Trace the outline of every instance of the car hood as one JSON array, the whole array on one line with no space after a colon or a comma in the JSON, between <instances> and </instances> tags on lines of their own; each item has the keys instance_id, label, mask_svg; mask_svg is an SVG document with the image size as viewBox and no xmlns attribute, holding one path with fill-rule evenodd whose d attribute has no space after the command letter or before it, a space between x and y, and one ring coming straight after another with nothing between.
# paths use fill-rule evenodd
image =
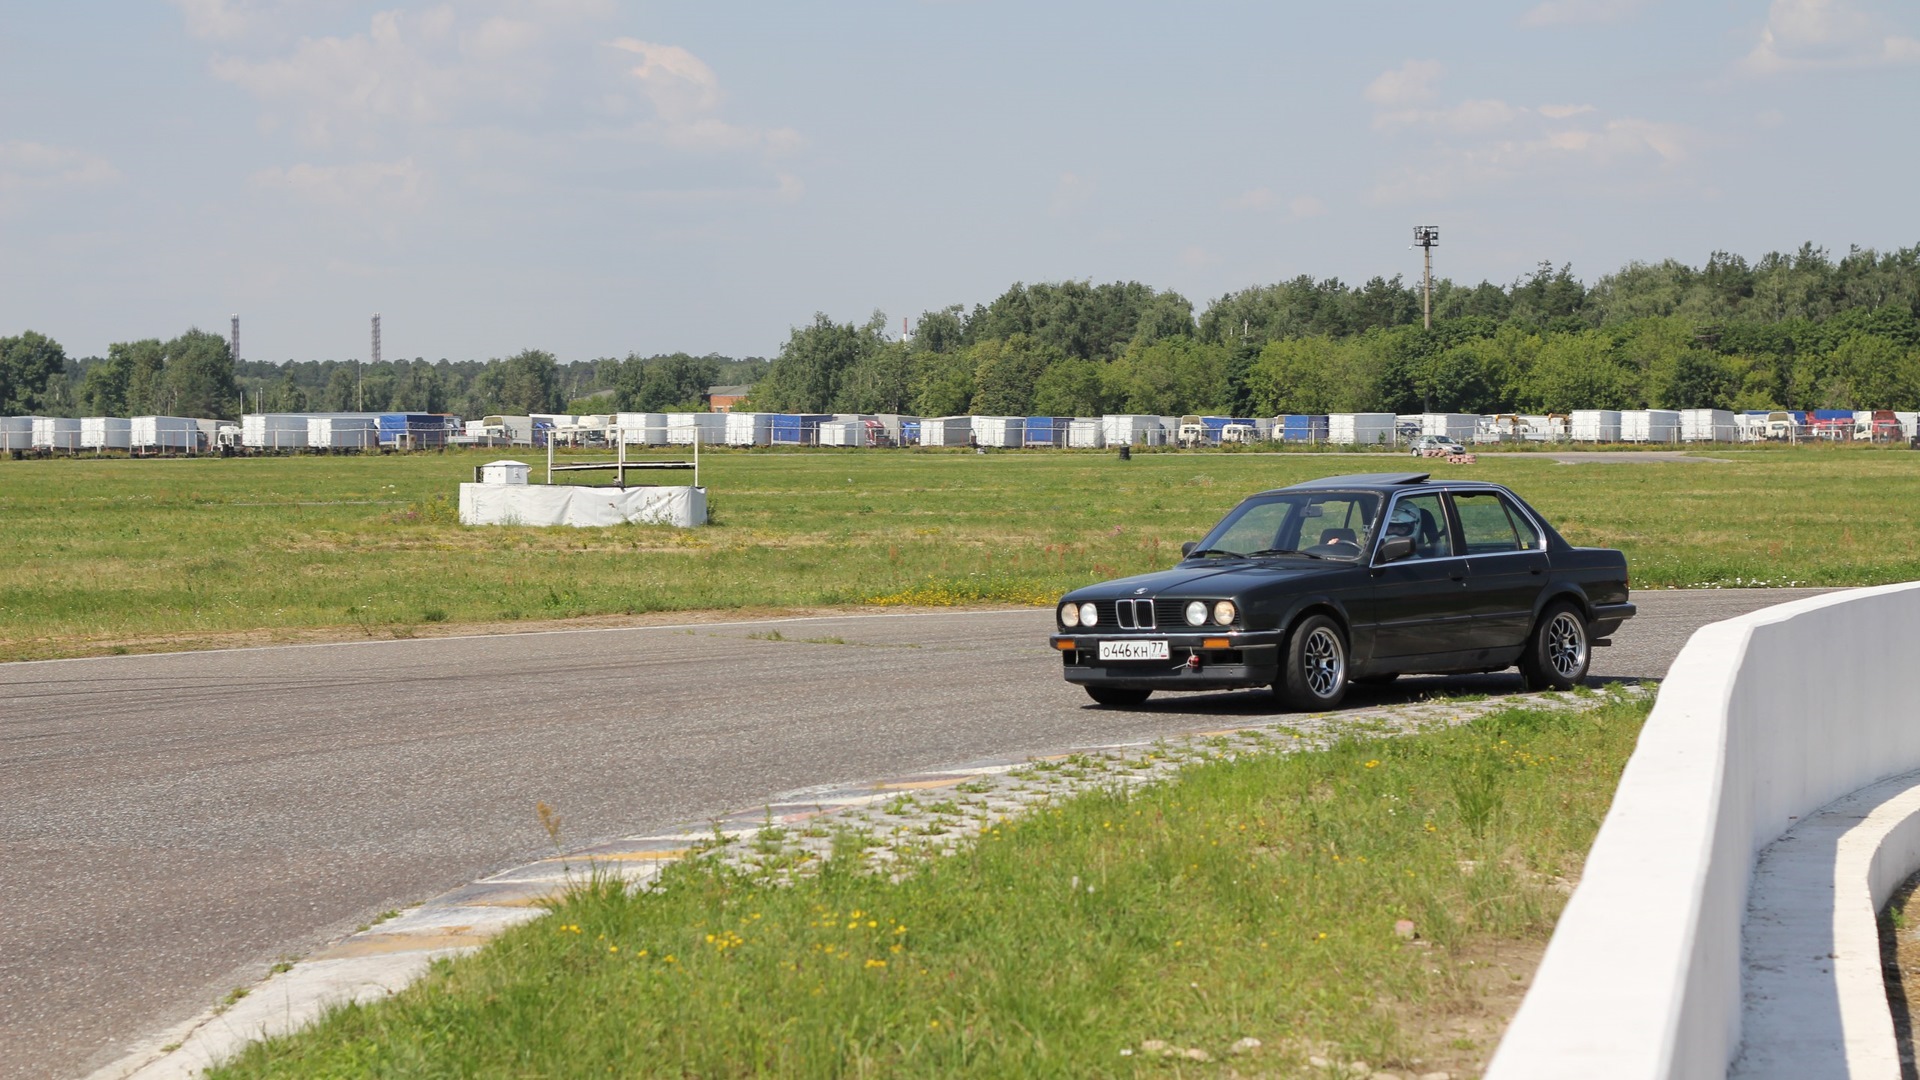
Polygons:
<instances>
[{"instance_id":1,"label":"car hood","mask_svg":"<svg viewBox=\"0 0 1920 1080\"><path fill-rule=\"evenodd\" d=\"M1130 597L1231 598L1255 588L1265 588L1288 581L1319 578L1331 572L1353 569L1357 564L1345 561L1314 561L1302 558L1281 557L1272 559L1234 560L1196 565L1185 564L1166 570L1108 581L1075 590L1063 598L1079 602Z\"/></svg>"}]
</instances>

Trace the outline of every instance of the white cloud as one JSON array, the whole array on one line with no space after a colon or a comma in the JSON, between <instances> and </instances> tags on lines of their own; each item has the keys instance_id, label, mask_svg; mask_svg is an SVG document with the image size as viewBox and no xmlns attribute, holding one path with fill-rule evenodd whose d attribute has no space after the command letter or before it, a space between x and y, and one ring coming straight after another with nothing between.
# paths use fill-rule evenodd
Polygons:
<instances>
[{"instance_id":1,"label":"white cloud","mask_svg":"<svg viewBox=\"0 0 1920 1080\"><path fill-rule=\"evenodd\" d=\"M185 19L189 32L198 37L231 41L259 30L267 15L259 9L259 5L248 0L173 0Z\"/></svg>"},{"instance_id":2,"label":"white cloud","mask_svg":"<svg viewBox=\"0 0 1920 1080\"><path fill-rule=\"evenodd\" d=\"M1283 197L1269 188L1261 187L1248 190L1228 200L1223 204L1226 209L1265 212L1283 206ZM1317 198L1307 195L1300 195L1284 200L1284 205L1290 217L1294 219L1320 216L1326 212L1325 204Z\"/></svg>"},{"instance_id":3,"label":"white cloud","mask_svg":"<svg viewBox=\"0 0 1920 1080\"><path fill-rule=\"evenodd\" d=\"M375 14L365 34L301 39L288 54L260 60L228 56L213 60L213 74L246 90L270 108L269 121L275 126L292 115L300 136L312 146L329 146L341 141L368 146L391 126L406 128L442 124L478 103L504 104L533 94L501 61L504 36L483 25L467 39L475 49L467 53L454 33L453 8L443 6L415 13L392 11Z\"/></svg>"},{"instance_id":4,"label":"white cloud","mask_svg":"<svg viewBox=\"0 0 1920 1080\"><path fill-rule=\"evenodd\" d=\"M359 160L359 165L290 164L258 173L257 183L310 200L326 201L342 190L409 197L429 175L441 178L444 186L494 191L522 191L568 174L590 188L616 176L627 193L735 192L744 198L798 199L805 187L791 171L775 174L773 160L797 151L804 139L792 128L738 123L725 115L726 96L716 71L687 48L607 33L605 21L621 14L608 0L472 0L418 3L372 14L358 32L297 35L298 19L278 14L299 0L176 0L194 31L218 40L211 72L257 99L265 133L288 132L310 152Z\"/></svg>"},{"instance_id":5,"label":"white cloud","mask_svg":"<svg viewBox=\"0 0 1920 1080\"><path fill-rule=\"evenodd\" d=\"M365 162L334 166L323 166L304 163L285 168L269 168L256 172L251 178L252 184L264 190L284 192L304 201L328 206L388 208L420 205L426 193L428 176L409 156L393 162Z\"/></svg>"},{"instance_id":6,"label":"white cloud","mask_svg":"<svg viewBox=\"0 0 1920 1080\"><path fill-rule=\"evenodd\" d=\"M1645 5L1646 0L1547 0L1524 13L1520 20L1522 25L1530 27L1543 27L1580 24L1599 24L1620 21L1632 15Z\"/></svg>"},{"instance_id":7,"label":"white cloud","mask_svg":"<svg viewBox=\"0 0 1920 1080\"><path fill-rule=\"evenodd\" d=\"M1882 21L1855 9L1845 0L1775 0L1753 50L1741 61L1740 68L1747 73L1764 76L1791 72L1895 65L1920 62L1920 39L1895 32Z\"/></svg>"},{"instance_id":8,"label":"white cloud","mask_svg":"<svg viewBox=\"0 0 1920 1080\"><path fill-rule=\"evenodd\" d=\"M1443 73L1443 67L1438 61L1428 60L1421 61L1409 60L1398 68L1382 73L1363 92L1364 99L1383 108L1405 108L1432 100L1435 96L1434 85Z\"/></svg>"},{"instance_id":9,"label":"white cloud","mask_svg":"<svg viewBox=\"0 0 1920 1080\"><path fill-rule=\"evenodd\" d=\"M1049 213L1056 217L1070 216L1081 212L1090 204L1095 187L1093 182L1072 172L1068 172L1061 175L1056 182L1049 203Z\"/></svg>"},{"instance_id":10,"label":"white cloud","mask_svg":"<svg viewBox=\"0 0 1920 1080\"><path fill-rule=\"evenodd\" d=\"M1373 198L1387 203L1422 202L1475 194L1553 178L1570 179L1604 188L1639 187L1684 164L1692 155L1693 134L1683 126L1636 119L1619 119L1592 126L1546 128L1526 137L1435 148L1429 157L1374 186Z\"/></svg>"},{"instance_id":11,"label":"white cloud","mask_svg":"<svg viewBox=\"0 0 1920 1080\"><path fill-rule=\"evenodd\" d=\"M1438 103L1437 77L1417 80L1397 78L1370 86L1366 97L1377 105L1373 128L1395 138L1425 138L1432 144L1421 151L1415 164L1375 186L1374 198L1386 202L1422 201L1505 188L1524 180L1576 176L1585 182L1606 183L1606 169L1639 168L1643 176L1647 164L1666 172L1688 160L1693 135L1682 126L1635 118L1604 118L1597 107L1585 104L1546 104L1527 108L1496 99L1474 99L1451 104ZM1401 107L1412 96L1405 88L1413 84L1423 101L1419 107ZM1404 75L1406 67L1381 77Z\"/></svg>"},{"instance_id":12,"label":"white cloud","mask_svg":"<svg viewBox=\"0 0 1920 1080\"><path fill-rule=\"evenodd\" d=\"M119 171L104 158L73 149L28 141L0 141L0 209L13 209L33 195L59 192L72 189L97 187L117 182L121 177Z\"/></svg>"},{"instance_id":13,"label":"white cloud","mask_svg":"<svg viewBox=\"0 0 1920 1080\"><path fill-rule=\"evenodd\" d=\"M612 49L639 56L641 62L625 69L629 80L651 108L652 120L643 121L633 132L637 137L691 152L762 152L771 156L794 152L805 140L791 128L763 128L733 124L718 116L725 99L716 75L710 66L683 47L653 43L634 38L620 38L607 43Z\"/></svg>"},{"instance_id":14,"label":"white cloud","mask_svg":"<svg viewBox=\"0 0 1920 1080\"><path fill-rule=\"evenodd\" d=\"M630 69L630 73L663 118L671 122L686 122L713 112L722 103L718 80L709 66L682 47L656 44L632 38L621 38L608 43L613 48L640 55L642 63Z\"/></svg>"},{"instance_id":15,"label":"white cloud","mask_svg":"<svg viewBox=\"0 0 1920 1080\"><path fill-rule=\"evenodd\" d=\"M1248 190L1228 200L1224 205L1229 209L1263 211L1271 208L1278 202L1278 196L1265 186Z\"/></svg>"},{"instance_id":16,"label":"white cloud","mask_svg":"<svg viewBox=\"0 0 1920 1080\"><path fill-rule=\"evenodd\" d=\"M1458 134L1492 131L1509 125L1527 110L1496 100L1472 100L1442 109L1408 109L1376 113L1373 126L1377 129L1416 127Z\"/></svg>"},{"instance_id":17,"label":"white cloud","mask_svg":"<svg viewBox=\"0 0 1920 1080\"><path fill-rule=\"evenodd\" d=\"M1289 201L1289 210L1295 218L1306 218L1322 216L1328 211L1325 205L1320 199L1310 196L1298 196Z\"/></svg>"}]
</instances>

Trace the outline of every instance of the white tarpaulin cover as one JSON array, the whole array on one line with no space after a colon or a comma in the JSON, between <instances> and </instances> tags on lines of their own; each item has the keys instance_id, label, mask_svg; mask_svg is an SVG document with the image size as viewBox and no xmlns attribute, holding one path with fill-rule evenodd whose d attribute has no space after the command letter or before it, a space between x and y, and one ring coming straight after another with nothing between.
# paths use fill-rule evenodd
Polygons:
<instances>
[{"instance_id":1,"label":"white tarpaulin cover","mask_svg":"<svg viewBox=\"0 0 1920 1080\"><path fill-rule=\"evenodd\" d=\"M461 483L459 499L459 520L466 525L501 525L597 527L630 523L665 524L689 528L707 523L707 496L704 487L631 487L489 484Z\"/></svg>"}]
</instances>

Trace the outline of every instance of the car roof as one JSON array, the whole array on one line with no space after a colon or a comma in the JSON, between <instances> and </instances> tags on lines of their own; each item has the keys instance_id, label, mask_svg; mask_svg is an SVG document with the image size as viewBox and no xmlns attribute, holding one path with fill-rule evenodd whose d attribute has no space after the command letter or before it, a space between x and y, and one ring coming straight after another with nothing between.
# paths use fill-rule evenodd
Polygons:
<instances>
[{"instance_id":1,"label":"car roof","mask_svg":"<svg viewBox=\"0 0 1920 1080\"><path fill-rule=\"evenodd\" d=\"M1369 473L1342 475L1306 481L1279 490L1314 488L1369 487L1390 487L1426 482L1430 477L1430 473Z\"/></svg>"},{"instance_id":2,"label":"car roof","mask_svg":"<svg viewBox=\"0 0 1920 1080\"><path fill-rule=\"evenodd\" d=\"M1259 493L1266 494L1288 491L1327 489L1357 489L1387 492L1417 488L1434 489L1503 489L1500 485L1486 481L1463 479L1449 479L1433 480L1430 473L1410 473L1383 473L1351 474L1313 479L1282 488Z\"/></svg>"}]
</instances>

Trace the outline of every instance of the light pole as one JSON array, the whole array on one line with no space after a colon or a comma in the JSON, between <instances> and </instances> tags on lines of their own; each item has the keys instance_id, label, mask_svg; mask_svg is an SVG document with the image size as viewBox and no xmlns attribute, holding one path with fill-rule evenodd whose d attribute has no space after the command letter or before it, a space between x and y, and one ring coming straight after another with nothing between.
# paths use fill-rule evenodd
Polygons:
<instances>
[{"instance_id":1,"label":"light pole","mask_svg":"<svg viewBox=\"0 0 1920 1080\"><path fill-rule=\"evenodd\" d=\"M1431 276L1432 248L1437 246L1439 240L1437 226L1423 225L1414 227L1414 244L1424 250L1423 295L1423 329L1431 330L1431 296L1432 280Z\"/></svg>"}]
</instances>

